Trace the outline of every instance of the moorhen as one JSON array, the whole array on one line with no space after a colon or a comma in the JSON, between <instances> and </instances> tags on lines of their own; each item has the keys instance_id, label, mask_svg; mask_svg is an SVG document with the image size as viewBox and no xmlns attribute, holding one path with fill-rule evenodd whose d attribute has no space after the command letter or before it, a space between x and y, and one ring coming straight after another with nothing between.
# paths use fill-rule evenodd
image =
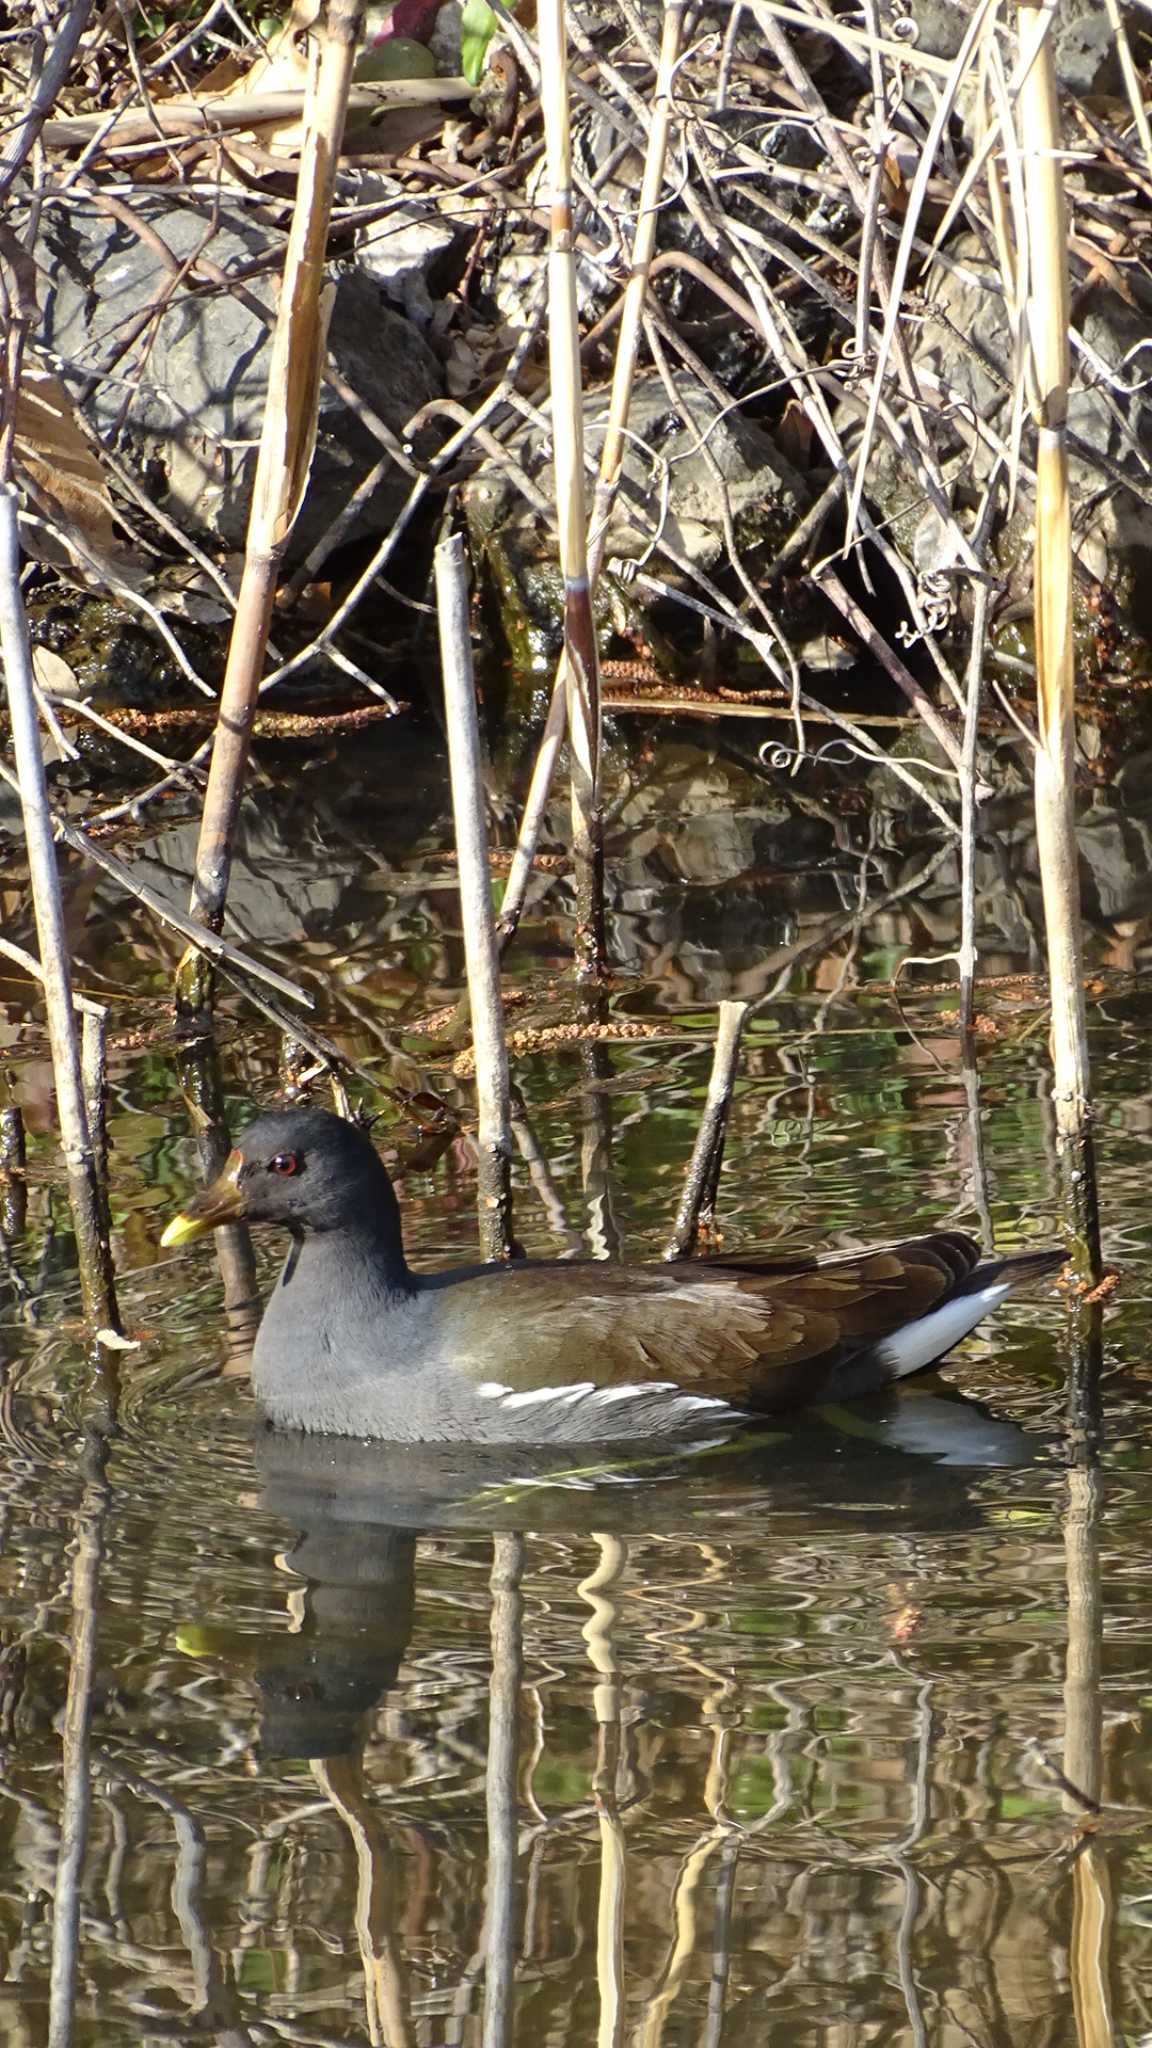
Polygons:
<instances>
[{"instance_id":1,"label":"moorhen","mask_svg":"<svg viewBox=\"0 0 1152 2048\"><path fill-rule=\"evenodd\" d=\"M746 1422L771 1411L860 1396L936 1362L1007 1296L1014 1281L1057 1269L1065 1255L1053 1249L982 1262L976 1244L959 1232L940 1232L893 1246L823 1258L748 1255L646 1266L528 1261L413 1274L405 1260L397 1196L375 1148L360 1128L327 1112L293 1110L263 1116L250 1126L215 1181L168 1224L160 1242L174 1246L237 1217L284 1224L294 1240L261 1324L253 1356L252 1386L268 1418L276 1427L397 1442L550 1443L665 1439Z\"/></svg>"}]
</instances>

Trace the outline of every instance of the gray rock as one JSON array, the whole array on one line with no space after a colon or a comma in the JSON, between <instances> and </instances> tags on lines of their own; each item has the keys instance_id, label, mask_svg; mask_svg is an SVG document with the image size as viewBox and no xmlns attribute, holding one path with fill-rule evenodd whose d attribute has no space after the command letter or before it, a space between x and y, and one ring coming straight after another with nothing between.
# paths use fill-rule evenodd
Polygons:
<instances>
[{"instance_id":1,"label":"gray rock","mask_svg":"<svg viewBox=\"0 0 1152 2048\"><path fill-rule=\"evenodd\" d=\"M1137 471L1133 441L1146 462L1152 461L1152 405L1138 387L1148 372L1152 340L1152 318L1102 290L1091 296L1073 337L1073 375L1068 416L1074 545L1083 570L1107 587L1118 606L1142 632L1152 627L1152 506L1109 478L1096 457L1130 473L1147 497L1147 477ZM938 421L935 437L948 476L970 493L982 489L992 461L988 445L963 427L963 411L988 423L1007 441L1010 433L1012 345L998 271L965 239L950 248L955 270L935 269L926 297L928 313L909 330L914 362L922 377L925 397L942 407L959 404L961 417ZM887 446L878 446L869 469L869 494L919 565L940 566L936 515L926 508L918 481ZM1006 566L1028 555L1031 517L1027 491L1006 552Z\"/></svg>"},{"instance_id":2,"label":"gray rock","mask_svg":"<svg viewBox=\"0 0 1152 2048\"><path fill-rule=\"evenodd\" d=\"M661 540L695 566L710 568L725 554L724 505L726 496L739 545L780 541L802 515L807 499L805 483L762 430L732 411L718 418L715 401L689 375L682 378L683 407L674 408L659 376L648 374L637 378L629 418L623 474L609 529L607 556L632 561L655 547L656 561L661 562ZM467 485L461 497L476 556L487 564L515 665L542 670L555 653L562 628L563 600L554 535L501 470L487 463ZM546 503L555 502L551 453L538 439L515 451ZM607 390L585 396L585 445L591 459L599 456L607 417ZM609 623L609 599L601 583L602 624ZM638 596L635 618L643 618L644 600Z\"/></svg>"},{"instance_id":3,"label":"gray rock","mask_svg":"<svg viewBox=\"0 0 1152 2048\"><path fill-rule=\"evenodd\" d=\"M128 227L79 199L47 212L36 249L42 308L41 340L102 437L120 437L159 477L163 504L177 521L234 547L244 536L267 384L271 332L252 302L273 309L284 241L239 204L201 211L159 195L136 202L136 211L187 272L178 278L162 255ZM388 307L372 280L346 270L338 275L329 333L329 355L358 394L398 434L415 412L444 388L437 358L410 322ZM335 393L322 384L317 445L306 499L289 544L289 559L301 559L331 524L362 477L383 450ZM395 468L363 509L353 535L386 531L410 485ZM217 289L190 270L199 256L238 280L231 289Z\"/></svg>"},{"instance_id":4,"label":"gray rock","mask_svg":"<svg viewBox=\"0 0 1152 2048\"><path fill-rule=\"evenodd\" d=\"M1103 0L1062 0L1052 25L1058 82L1068 92L1086 94L1115 90L1119 77L1112 30ZM918 26L917 49L948 60L956 55L973 12L971 0L911 0L906 11Z\"/></svg>"},{"instance_id":5,"label":"gray rock","mask_svg":"<svg viewBox=\"0 0 1152 2048\"><path fill-rule=\"evenodd\" d=\"M421 329L430 326L435 308L428 282L465 238L461 227L447 220L427 202L408 195L398 181L373 172L352 172L345 181L349 194L359 206L389 201L391 211L379 219L368 223L357 232L356 267L380 286L388 299Z\"/></svg>"},{"instance_id":6,"label":"gray rock","mask_svg":"<svg viewBox=\"0 0 1152 2048\"><path fill-rule=\"evenodd\" d=\"M804 511L807 494L803 480L760 428L731 410L718 419L716 402L690 378L681 378L684 406L674 407L659 376L639 377L632 395L622 481L609 534L609 552L625 558L639 557L650 545L653 518L670 544L694 564L709 568L725 553L723 521L725 495L739 540L788 531ZM607 420L607 391L586 400L586 446L598 458Z\"/></svg>"}]
</instances>

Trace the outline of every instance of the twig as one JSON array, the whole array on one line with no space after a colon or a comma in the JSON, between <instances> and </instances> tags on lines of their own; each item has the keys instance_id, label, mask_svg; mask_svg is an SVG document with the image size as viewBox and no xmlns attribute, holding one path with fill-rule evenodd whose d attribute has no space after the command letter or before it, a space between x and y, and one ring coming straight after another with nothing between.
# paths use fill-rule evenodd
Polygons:
<instances>
[{"instance_id":1,"label":"twig","mask_svg":"<svg viewBox=\"0 0 1152 2048\"><path fill-rule=\"evenodd\" d=\"M0 201L7 194L41 133L67 76L88 19L92 0L68 0L62 15L53 21L50 51L32 90L20 121L10 132L0 154Z\"/></svg>"},{"instance_id":2,"label":"twig","mask_svg":"<svg viewBox=\"0 0 1152 2048\"><path fill-rule=\"evenodd\" d=\"M244 131L269 122L297 121L307 110L306 96L302 89L216 100L159 100L146 112L124 112L116 121L105 147L110 152L161 136L204 138L228 131ZM369 114L391 108L433 105L470 98L476 89L462 78L441 77L356 86L346 97L350 111ZM44 138L47 146L67 149L84 145L103 127L108 132L107 114L62 118L48 123Z\"/></svg>"},{"instance_id":3,"label":"twig","mask_svg":"<svg viewBox=\"0 0 1152 2048\"><path fill-rule=\"evenodd\" d=\"M959 770L961 763L961 748L954 734L914 676L845 588L839 576L828 563L822 563L814 573L816 582L899 688L954 768Z\"/></svg>"}]
</instances>

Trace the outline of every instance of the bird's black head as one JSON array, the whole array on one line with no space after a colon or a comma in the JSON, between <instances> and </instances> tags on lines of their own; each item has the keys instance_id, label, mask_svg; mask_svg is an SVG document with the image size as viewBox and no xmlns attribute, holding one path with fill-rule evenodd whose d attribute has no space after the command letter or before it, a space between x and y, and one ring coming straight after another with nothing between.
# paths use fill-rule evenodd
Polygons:
<instances>
[{"instance_id":1,"label":"bird's black head","mask_svg":"<svg viewBox=\"0 0 1152 2048\"><path fill-rule=\"evenodd\" d=\"M400 1253L400 1217L390 1179L367 1135L352 1123L325 1111L300 1109L269 1113L249 1125L214 1183L194 1198L168 1226L161 1240L164 1246L181 1244L220 1224L240 1219L281 1223L298 1232L356 1231L383 1240Z\"/></svg>"}]
</instances>

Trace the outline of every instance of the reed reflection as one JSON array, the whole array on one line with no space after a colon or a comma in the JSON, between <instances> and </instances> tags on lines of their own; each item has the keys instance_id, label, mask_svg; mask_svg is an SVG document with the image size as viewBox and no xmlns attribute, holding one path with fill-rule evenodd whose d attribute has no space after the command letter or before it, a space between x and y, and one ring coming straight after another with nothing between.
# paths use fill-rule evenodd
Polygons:
<instances>
[{"instance_id":1,"label":"reed reflection","mask_svg":"<svg viewBox=\"0 0 1152 2048\"><path fill-rule=\"evenodd\" d=\"M261 1706L263 1768L303 1756L352 1845L356 1876L352 1916L370 2040L396 2048L427 2038L431 2012L452 2008L451 2037L504 2048L533 2027L545 1985L553 2017L565 2006L567 2037L659 2048L673 2024L712 2044L733 2021L742 2034L758 1941L739 1910L742 1886L811 1884L796 1865L797 1763L811 1747L812 1715L783 1674L770 1682L777 1726L756 1737L764 1712L748 1697L745 1643L717 1657L714 1603L728 1600L726 1565L715 1544L730 1518L785 1519L792 1542L837 1523L899 1535L909 1560L909 1585L891 1581L890 1680L908 1694L900 1642L920 1540L980 1526L983 1512L973 1477L1029 1462L1034 1448L1025 1433L952 1396L919 1391L837 1414L806 1416L756 1442L717 1443L701 1455L573 1469L559 1453L385 1446L262 1433L255 1446L264 1504L298 1532L283 1561L298 1582L289 1595L292 1631L262 1640L253 1672ZM451 1823L417 1807L415 1783L380 1803L380 1701L410 1699L409 1641L421 1628L420 1572L446 1539L486 1534L492 1546L488 1589L491 1653L482 1782ZM902 1824L861 1860L857 1891L887 1871L897 1885L878 1905L911 2033L923 2038L918 1927L932 1907L915 1859L932 1817L930 1787L937 1764L932 1683L914 1683L914 1753ZM706 1745L697 1829L669 1872L659 1842L667 1760L680 1751L653 1690L653 1657L667 1684L705 1686L699 1732ZM459 1955L454 1992L431 1993L409 1950L427 1945L427 1926L413 1922L409 1891L414 1839L433 1868L423 1911L443 1931L453 1860L469 1861L452 1942ZM631 1549L652 1544L683 1546L699 1561L687 1605L629 1563ZM748 1772L765 1761L773 1787L758 1816L748 1816ZM558 1800L552 1778L583 1754L584 1794ZM554 1689L583 1665L582 1707ZM574 1739L572 1713L584 1716L589 1740ZM632 1962L638 1929L645 1929L643 1965ZM556 1901L568 1897L564 1941ZM486 1844L476 1856L481 1804ZM676 1805L678 1835L692 1817Z\"/></svg>"}]
</instances>

